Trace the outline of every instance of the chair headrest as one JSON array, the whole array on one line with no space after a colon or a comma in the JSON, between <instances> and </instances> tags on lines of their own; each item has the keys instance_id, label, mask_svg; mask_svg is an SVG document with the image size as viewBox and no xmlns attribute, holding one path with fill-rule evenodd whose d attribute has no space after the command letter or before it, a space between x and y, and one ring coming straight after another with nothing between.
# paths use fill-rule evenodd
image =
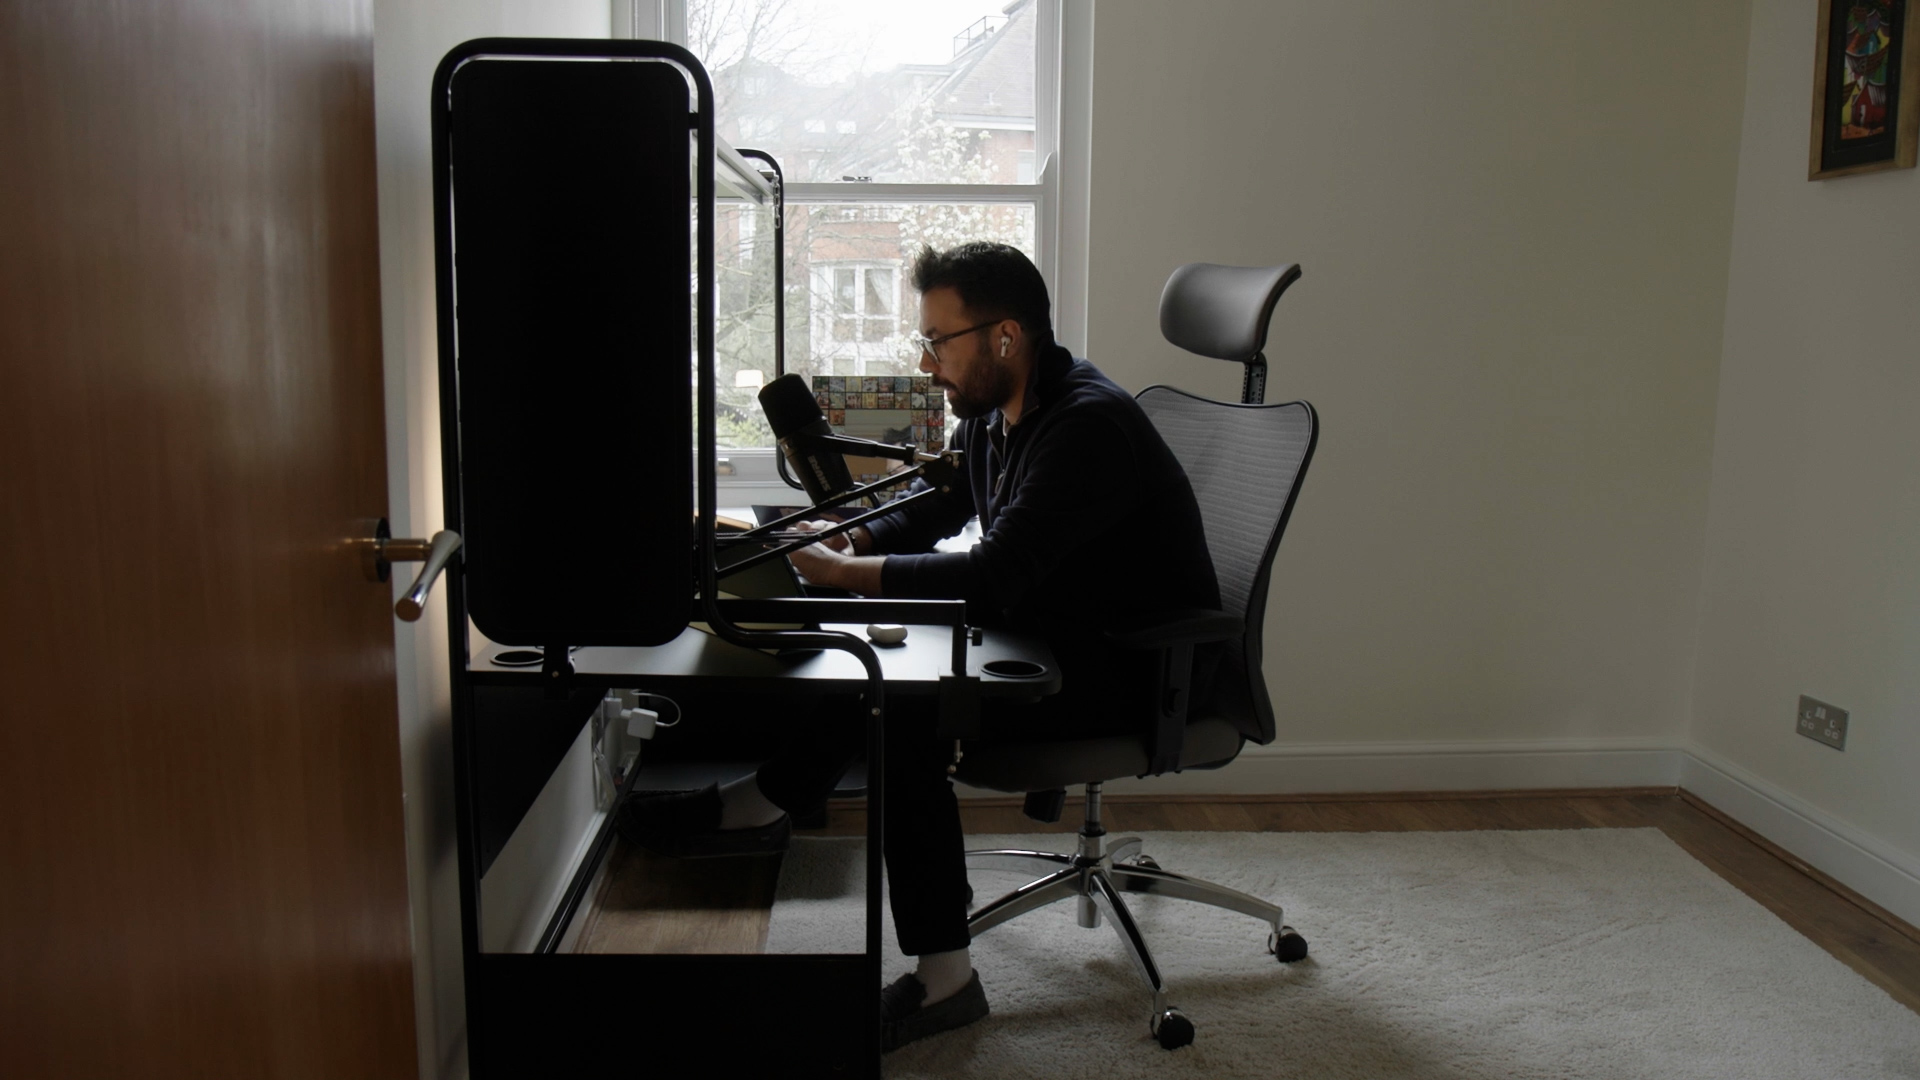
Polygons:
<instances>
[{"instance_id":1,"label":"chair headrest","mask_svg":"<svg viewBox=\"0 0 1920 1080\"><path fill-rule=\"evenodd\" d=\"M1249 361L1263 349L1273 309L1282 292L1302 275L1298 263L1272 267L1245 268L1194 262L1177 268L1166 282L1160 305L1160 327L1168 342L1195 354L1233 361Z\"/></svg>"}]
</instances>

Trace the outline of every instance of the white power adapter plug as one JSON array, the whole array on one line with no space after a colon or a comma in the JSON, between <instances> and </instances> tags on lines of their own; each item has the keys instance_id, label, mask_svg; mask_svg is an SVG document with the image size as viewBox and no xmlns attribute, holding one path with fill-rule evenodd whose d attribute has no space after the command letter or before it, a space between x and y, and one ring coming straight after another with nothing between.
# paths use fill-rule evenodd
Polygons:
<instances>
[{"instance_id":1,"label":"white power adapter plug","mask_svg":"<svg viewBox=\"0 0 1920 1080\"><path fill-rule=\"evenodd\" d=\"M627 723L626 731L628 735L643 739L652 738L658 725L659 714L655 711L642 708L622 709L622 717Z\"/></svg>"},{"instance_id":2,"label":"white power adapter plug","mask_svg":"<svg viewBox=\"0 0 1920 1080\"><path fill-rule=\"evenodd\" d=\"M659 713L653 710L642 708L627 708L619 692L610 692L601 703L601 716L606 722L624 721L626 735L642 739L652 738L658 725Z\"/></svg>"}]
</instances>

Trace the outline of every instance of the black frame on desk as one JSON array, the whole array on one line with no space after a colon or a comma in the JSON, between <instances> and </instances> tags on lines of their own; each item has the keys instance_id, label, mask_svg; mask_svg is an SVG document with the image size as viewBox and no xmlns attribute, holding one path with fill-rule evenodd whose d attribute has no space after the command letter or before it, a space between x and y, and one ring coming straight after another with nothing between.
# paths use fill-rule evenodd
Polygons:
<instances>
[{"instance_id":1,"label":"black frame on desk","mask_svg":"<svg viewBox=\"0 0 1920 1080\"><path fill-rule=\"evenodd\" d=\"M432 83L432 121L445 526L468 536L469 547L446 572L453 693L453 748L470 1068L476 1077L567 1076L669 1063L680 1053L725 1054L732 1068L775 1067L783 1074L878 1075L877 991L881 977L879 885L881 878L885 684L879 659L865 639L845 632L754 632L737 626L731 603L715 600L714 225L716 144L712 84L697 59L679 46L659 42L546 39L481 39L463 43L444 56ZM556 945L613 833L609 814L535 953L487 953L480 946L480 882L494 853L481 847L479 826L489 793L480 789L482 704L535 721L518 726L543 734L529 776L550 774L606 689L618 681L572 670L569 645L650 646L671 626L592 611L578 632L539 604L538 590L522 590L495 626L528 626L546 652L544 667L503 681L497 669L475 682L468 633L472 590L466 571L480 567L546 565L565 553L532 549L502 559L500 540L469 535L472 476L463 473L462 440L484 427L462 412L462 364L455 309L455 76L471 61L517 62L647 61L677 67L688 87L694 166L698 470L693 580L698 596L678 599L688 617L697 612L721 639L738 646L832 649L853 655L865 673L870 773L866 950L863 954L678 956L561 954ZM940 679L942 696L972 702L980 681L968 674L964 604L957 601L892 602L895 620L953 627L953 668ZM592 589L569 570L551 577L554 588ZM660 166L685 178L686 156L672 153ZM502 685L520 690L519 705L499 706ZM678 676L648 677L648 687L669 688ZM505 809L509 834L526 806ZM842 610L850 622L865 615L857 602ZM616 415L605 423L644 423L648 418ZM550 465L549 476L579 460Z\"/></svg>"}]
</instances>

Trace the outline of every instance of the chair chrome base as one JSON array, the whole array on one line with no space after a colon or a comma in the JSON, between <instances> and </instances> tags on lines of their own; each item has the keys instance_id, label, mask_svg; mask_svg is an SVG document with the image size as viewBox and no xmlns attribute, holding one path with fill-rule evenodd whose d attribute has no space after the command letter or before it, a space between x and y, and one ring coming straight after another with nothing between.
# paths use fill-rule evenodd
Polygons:
<instances>
[{"instance_id":1,"label":"chair chrome base","mask_svg":"<svg viewBox=\"0 0 1920 1080\"><path fill-rule=\"evenodd\" d=\"M1100 817L1100 783L1088 783L1085 816L1076 854L1018 849L975 850L966 853L968 869L1016 870L1041 876L972 912L968 920L972 938L1023 914L1071 898L1076 901L1079 926L1097 928L1106 914L1154 998L1150 1029L1168 1050L1192 1041L1192 1025L1166 999L1165 986L1151 954L1121 894L1130 892L1169 896L1243 913L1269 924L1268 950L1287 963L1305 956L1305 941L1284 923L1281 907L1229 888L1162 869L1142 852L1139 837L1118 838L1109 848Z\"/></svg>"}]
</instances>

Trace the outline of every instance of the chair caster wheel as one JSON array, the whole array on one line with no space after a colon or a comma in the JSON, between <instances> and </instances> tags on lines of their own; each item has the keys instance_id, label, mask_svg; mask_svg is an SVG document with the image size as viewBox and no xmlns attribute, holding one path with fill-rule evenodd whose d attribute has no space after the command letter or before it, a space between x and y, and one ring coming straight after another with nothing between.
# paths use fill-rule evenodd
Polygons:
<instances>
[{"instance_id":1,"label":"chair caster wheel","mask_svg":"<svg viewBox=\"0 0 1920 1080\"><path fill-rule=\"evenodd\" d=\"M1195 1030L1193 1024L1178 1009L1168 1008L1156 1014L1150 1028L1156 1039L1164 1049L1173 1050L1193 1043Z\"/></svg>"},{"instance_id":2,"label":"chair caster wheel","mask_svg":"<svg viewBox=\"0 0 1920 1080\"><path fill-rule=\"evenodd\" d=\"M1161 869L1160 865L1152 857L1145 855L1141 855L1132 860L1132 865L1156 870Z\"/></svg>"},{"instance_id":3,"label":"chair caster wheel","mask_svg":"<svg viewBox=\"0 0 1920 1080\"><path fill-rule=\"evenodd\" d=\"M1270 932L1267 945L1269 952L1276 956L1280 963L1289 964L1305 958L1309 951L1307 941L1289 926L1284 926L1276 933Z\"/></svg>"}]
</instances>

